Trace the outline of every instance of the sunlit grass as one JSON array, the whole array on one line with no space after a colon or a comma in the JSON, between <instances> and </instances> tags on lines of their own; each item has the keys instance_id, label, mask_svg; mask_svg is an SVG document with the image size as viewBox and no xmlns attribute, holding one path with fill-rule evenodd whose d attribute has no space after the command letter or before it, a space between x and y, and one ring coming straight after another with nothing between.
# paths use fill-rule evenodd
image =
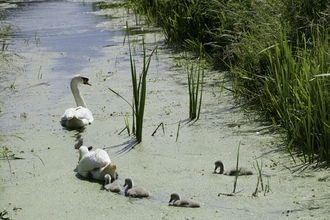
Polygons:
<instances>
[{"instance_id":1,"label":"sunlit grass","mask_svg":"<svg viewBox=\"0 0 330 220\"><path fill-rule=\"evenodd\" d=\"M231 80L233 96L239 101L247 102L250 110L259 111L268 121L273 122L278 131L283 135L289 153L295 152L303 156L306 162L312 162L318 159L330 162L330 148L329 131L330 125L327 108L330 104L329 95L329 77L320 74L330 73L329 65L330 61L329 56L328 36L330 32L328 24L330 11L326 1L318 0L294 1L277 0L271 1L252 1L248 0L240 1L212 1L202 0L198 1L150 0L130 0L130 5L137 11L146 15L148 21L158 25L162 28L168 43L175 48L182 48L198 54L200 50L199 45L203 45L203 52L207 53L208 57L212 57L211 63L216 67L228 70L228 76ZM189 93L193 94L190 99L191 107L191 118L195 117L196 94L198 77L193 81L192 73L197 69L189 67L188 72Z\"/></svg>"},{"instance_id":2,"label":"sunlit grass","mask_svg":"<svg viewBox=\"0 0 330 220\"><path fill-rule=\"evenodd\" d=\"M295 45L291 45L284 35L282 41L271 49L264 51L268 58L269 62L269 76L264 79L265 91L269 98L261 101L262 105L272 113L271 117L274 123L285 129L287 134L287 149L290 151L298 146L303 153L305 162L314 162L316 154L319 159L324 159L328 162L330 162L329 146L330 142L329 138L330 132L330 119L327 111L330 104L330 92L329 88L330 84L329 78L325 76L315 77L318 74L328 73L330 69L329 55L328 36L321 30L316 27L314 35L313 45L306 38L302 37L302 42L297 40Z\"/></svg>"}]
</instances>

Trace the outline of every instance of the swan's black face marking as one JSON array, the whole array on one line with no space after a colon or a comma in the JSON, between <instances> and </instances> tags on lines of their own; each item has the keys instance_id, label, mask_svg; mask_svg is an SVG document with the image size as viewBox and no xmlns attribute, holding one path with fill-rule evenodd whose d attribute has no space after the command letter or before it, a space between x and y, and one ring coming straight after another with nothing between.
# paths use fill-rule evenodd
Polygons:
<instances>
[{"instance_id":1,"label":"swan's black face marking","mask_svg":"<svg viewBox=\"0 0 330 220\"><path fill-rule=\"evenodd\" d=\"M94 148L91 146L90 146L88 147L88 151L90 151Z\"/></svg>"},{"instance_id":2,"label":"swan's black face marking","mask_svg":"<svg viewBox=\"0 0 330 220\"><path fill-rule=\"evenodd\" d=\"M90 82L89 84L89 79L86 77L81 77L83 80L83 84L90 85L91 86Z\"/></svg>"}]
</instances>

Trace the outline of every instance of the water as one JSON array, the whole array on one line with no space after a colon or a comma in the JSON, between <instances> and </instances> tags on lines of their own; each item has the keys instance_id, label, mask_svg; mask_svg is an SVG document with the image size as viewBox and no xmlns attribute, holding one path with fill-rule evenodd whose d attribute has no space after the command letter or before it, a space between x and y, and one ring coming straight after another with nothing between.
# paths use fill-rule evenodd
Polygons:
<instances>
[{"instance_id":1,"label":"water","mask_svg":"<svg viewBox=\"0 0 330 220\"><path fill-rule=\"evenodd\" d=\"M119 219L281 219L286 215L304 220L312 217L327 218L328 182L319 182L318 178L326 175L328 171L309 170L309 175L298 173L292 175L289 169L296 170L297 166L287 155L277 151L281 144L276 135L244 114L228 92L220 92L218 85L223 76L218 72L206 70L201 117L193 126L187 125L188 105L187 85L184 68L177 65L175 57L181 57L164 47L164 38L161 33L154 30L148 32L144 26L135 26L135 16L120 8L99 12L95 2L57 1L22 1L17 8L7 9L5 21L14 25L14 33L9 40L8 63L3 63L4 73L1 77L0 86L1 114L0 123L2 146L7 146L15 155L26 159L18 160L1 160L0 178L0 211L7 210L11 219L74 219L83 218L102 219L106 218ZM131 143L132 137L123 132L125 115L131 116L131 109L125 102L110 92L107 87L114 89L130 101L131 96L130 69L128 47L124 42L126 20L136 33L132 38L137 53L136 60L139 69L141 62L141 36L146 38L148 54L157 45L159 49L152 59L148 79L143 142L128 152L118 153ZM74 145L79 136L84 137L84 144L96 148L105 148L118 168L119 182L122 186L125 177L131 177L136 184L146 187L152 194L150 199L135 200L100 190L101 184L80 179L75 170L78 158ZM59 123L60 118L66 108L74 106L74 101L68 85L71 75L81 73L91 78L92 87L80 87L87 104L93 113L95 122L80 133L62 129ZM228 168L236 164L237 147L240 142L240 165L253 169L256 161L263 162L263 173L270 178L264 180L272 191L267 193L259 192L259 198L250 197L256 186L257 176L239 177L237 185L237 197L219 196L219 193L231 193L233 188L233 177L212 174L214 160L221 159ZM181 196L191 198L203 204L199 209L181 209L168 206L169 197L172 192L179 192ZM150 136L161 122L165 125L165 134L159 129L154 136ZM176 142L179 121L181 121L180 134Z\"/></svg>"},{"instance_id":2,"label":"water","mask_svg":"<svg viewBox=\"0 0 330 220\"><path fill-rule=\"evenodd\" d=\"M100 49L106 45L116 43L111 41L111 36L123 35L122 31L118 32L100 29L96 25L107 19L105 16L96 16L92 13L95 7L93 3L85 3L81 2L69 3L66 1L37 1L19 3L19 7L8 10L5 15L7 22L16 26L17 28L14 34L15 39L23 39L30 44L37 44L41 47L47 48L47 51L57 52L63 55L59 60L60 65L53 69L56 72L64 72L71 73L78 72L88 65L88 59L91 57L96 58L102 56ZM22 50L25 51L23 46Z\"/></svg>"}]
</instances>

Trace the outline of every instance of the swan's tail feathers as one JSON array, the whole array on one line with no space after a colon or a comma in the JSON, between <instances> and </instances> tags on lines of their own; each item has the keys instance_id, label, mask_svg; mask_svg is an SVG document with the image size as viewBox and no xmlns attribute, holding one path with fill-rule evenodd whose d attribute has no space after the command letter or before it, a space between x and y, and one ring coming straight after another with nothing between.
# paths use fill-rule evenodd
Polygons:
<instances>
[{"instance_id":1,"label":"swan's tail feathers","mask_svg":"<svg viewBox=\"0 0 330 220\"><path fill-rule=\"evenodd\" d=\"M69 128L73 128L73 129L85 127L84 126L89 123L87 123L83 120L80 119L75 116L74 116L70 118L66 117L68 118L61 120L62 127L63 126Z\"/></svg>"},{"instance_id":2,"label":"swan's tail feathers","mask_svg":"<svg viewBox=\"0 0 330 220\"><path fill-rule=\"evenodd\" d=\"M94 119L93 118L92 114L89 109L79 106L80 107L67 109L61 119L61 122L62 126L73 129L81 128L92 123Z\"/></svg>"}]
</instances>

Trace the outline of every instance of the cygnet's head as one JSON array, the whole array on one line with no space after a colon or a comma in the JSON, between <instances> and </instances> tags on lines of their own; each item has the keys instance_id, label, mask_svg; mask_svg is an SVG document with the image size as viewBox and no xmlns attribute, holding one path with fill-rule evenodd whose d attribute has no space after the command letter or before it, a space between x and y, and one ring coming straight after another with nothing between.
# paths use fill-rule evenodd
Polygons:
<instances>
[{"instance_id":1,"label":"cygnet's head","mask_svg":"<svg viewBox=\"0 0 330 220\"><path fill-rule=\"evenodd\" d=\"M217 160L217 162L216 160L214 164L215 166L214 172L216 173L217 168L220 167L220 172L218 173L222 174L224 170L224 166L222 161L221 160Z\"/></svg>"},{"instance_id":2,"label":"cygnet's head","mask_svg":"<svg viewBox=\"0 0 330 220\"><path fill-rule=\"evenodd\" d=\"M105 182L105 186L107 184L109 184L111 183L111 176L108 174L107 173L104 177Z\"/></svg>"},{"instance_id":3,"label":"cygnet's head","mask_svg":"<svg viewBox=\"0 0 330 220\"><path fill-rule=\"evenodd\" d=\"M180 195L177 193L172 193L170 197L170 199L169 203L171 203L173 201L174 202L181 199Z\"/></svg>"},{"instance_id":4,"label":"cygnet's head","mask_svg":"<svg viewBox=\"0 0 330 220\"><path fill-rule=\"evenodd\" d=\"M132 179L130 178L126 178L125 180L124 187L127 186L127 188L132 188L134 185L134 183Z\"/></svg>"}]
</instances>

